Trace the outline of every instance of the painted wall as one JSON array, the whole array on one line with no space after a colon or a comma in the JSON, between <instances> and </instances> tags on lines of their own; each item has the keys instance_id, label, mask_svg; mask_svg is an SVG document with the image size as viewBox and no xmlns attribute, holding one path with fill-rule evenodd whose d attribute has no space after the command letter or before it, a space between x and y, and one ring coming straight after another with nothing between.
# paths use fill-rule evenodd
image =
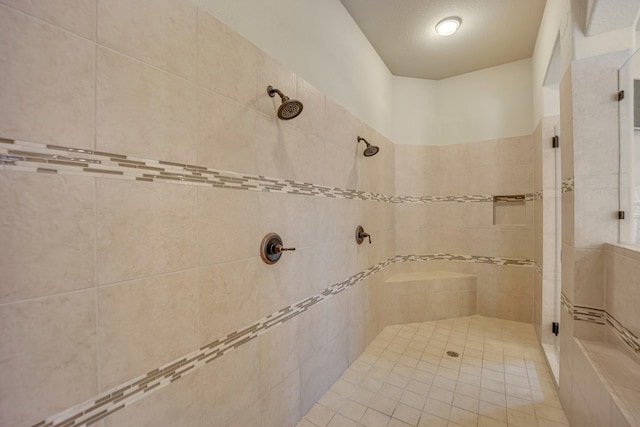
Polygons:
<instances>
[{"instance_id":1,"label":"painted wall","mask_svg":"<svg viewBox=\"0 0 640 427\"><path fill-rule=\"evenodd\" d=\"M388 137L392 136L392 75L379 56L339 0L320 1L308 0L295 1L279 0L266 2L253 0L240 0L231 2L224 0L195 0L198 4L285 66L302 76L352 113Z\"/></svg>"},{"instance_id":2,"label":"painted wall","mask_svg":"<svg viewBox=\"0 0 640 427\"><path fill-rule=\"evenodd\" d=\"M525 60L435 82L431 81L393 76L342 5L338 0L315 2L308 0L293 3L282 0L267 3L250 0L231 2L220 0L197 0L199 4L277 60L309 81L349 111L398 144L443 145L531 134L531 62Z\"/></svg>"},{"instance_id":3,"label":"painted wall","mask_svg":"<svg viewBox=\"0 0 640 427\"><path fill-rule=\"evenodd\" d=\"M548 102L549 94L543 87L556 42L559 42L560 56L560 77L564 74L571 61L572 43L570 31L566 31L569 21L570 6L569 0L547 1L537 37L536 43L532 57L532 69L533 101L532 126L537 126L543 116L559 115L558 102Z\"/></svg>"},{"instance_id":4,"label":"painted wall","mask_svg":"<svg viewBox=\"0 0 640 427\"><path fill-rule=\"evenodd\" d=\"M438 140L438 89L439 82L431 80L400 77L392 77L392 84L392 104L393 140L399 144L422 145L436 145Z\"/></svg>"},{"instance_id":5,"label":"painted wall","mask_svg":"<svg viewBox=\"0 0 640 427\"><path fill-rule=\"evenodd\" d=\"M438 81L438 134L437 145L444 145L518 136L531 134L533 129L530 120L532 113L531 60L527 59Z\"/></svg>"}]
</instances>

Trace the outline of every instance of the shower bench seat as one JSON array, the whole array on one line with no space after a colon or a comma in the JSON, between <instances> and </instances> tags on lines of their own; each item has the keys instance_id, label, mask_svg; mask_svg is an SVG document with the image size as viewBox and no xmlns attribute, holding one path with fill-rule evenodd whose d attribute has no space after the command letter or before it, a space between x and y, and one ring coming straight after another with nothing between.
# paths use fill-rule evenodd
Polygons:
<instances>
[{"instance_id":1,"label":"shower bench seat","mask_svg":"<svg viewBox=\"0 0 640 427\"><path fill-rule=\"evenodd\" d=\"M392 276L384 283L384 303L383 315L390 324L419 322L472 315L476 313L477 276L470 274L445 271L423 271L421 272L398 273Z\"/></svg>"},{"instance_id":2,"label":"shower bench seat","mask_svg":"<svg viewBox=\"0 0 640 427\"><path fill-rule=\"evenodd\" d=\"M573 371L575 376L573 393L578 393L579 398L574 398L573 418L572 423L576 425L587 425L589 419L596 420L594 425L606 427L627 427L640 425L640 363L637 358L621 348L609 343L591 341L574 338L575 346L573 361L574 366Z\"/></svg>"}]
</instances>

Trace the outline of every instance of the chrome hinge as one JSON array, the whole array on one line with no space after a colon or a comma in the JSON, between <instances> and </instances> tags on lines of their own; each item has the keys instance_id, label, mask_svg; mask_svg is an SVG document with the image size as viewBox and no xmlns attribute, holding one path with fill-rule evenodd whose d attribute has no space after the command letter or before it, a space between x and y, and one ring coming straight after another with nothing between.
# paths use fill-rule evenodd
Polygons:
<instances>
[{"instance_id":1,"label":"chrome hinge","mask_svg":"<svg viewBox=\"0 0 640 427\"><path fill-rule=\"evenodd\" d=\"M617 95L617 99L618 101L622 101L624 99L625 95L625 94L624 90L620 90L622 91L619 91Z\"/></svg>"},{"instance_id":2,"label":"chrome hinge","mask_svg":"<svg viewBox=\"0 0 640 427\"><path fill-rule=\"evenodd\" d=\"M618 211L618 219L622 220L625 219L625 211Z\"/></svg>"}]
</instances>

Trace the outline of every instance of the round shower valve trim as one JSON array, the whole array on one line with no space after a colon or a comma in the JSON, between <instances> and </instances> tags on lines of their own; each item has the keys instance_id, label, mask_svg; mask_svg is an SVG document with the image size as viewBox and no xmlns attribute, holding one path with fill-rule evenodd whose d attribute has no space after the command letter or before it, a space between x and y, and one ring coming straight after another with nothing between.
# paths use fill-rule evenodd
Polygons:
<instances>
[{"instance_id":1,"label":"round shower valve trim","mask_svg":"<svg viewBox=\"0 0 640 427\"><path fill-rule=\"evenodd\" d=\"M281 237L276 233L268 233L263 239L261 243L260 250L261 257L264 262L269 265L274 264L279 260L282 255L282 252L287 251L295 251L295 248L285 248L282 241Z\"/></svg>"}]
</instances>

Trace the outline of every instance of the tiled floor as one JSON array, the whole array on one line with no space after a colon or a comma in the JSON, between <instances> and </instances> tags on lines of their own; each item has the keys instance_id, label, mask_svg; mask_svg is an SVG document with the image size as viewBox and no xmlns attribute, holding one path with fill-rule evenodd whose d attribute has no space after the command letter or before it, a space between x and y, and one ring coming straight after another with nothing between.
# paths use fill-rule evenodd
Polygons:
<instances>
[{"instance_id":1,"label":"tiled floor","mask_svg":"<svg viewBox=\"0 0 640 427\"><path fill-rule=\"evenodd\" d=\"M532 325L476 316L429 322L390 326L384 329L299 423L297 427L341 427L364 426L374 427L441 426L506 426L531 427L564 426L568 424L546 366ZM448 351L458 352L458 357L447 356Z\"/></svg>"}]
</instances>

